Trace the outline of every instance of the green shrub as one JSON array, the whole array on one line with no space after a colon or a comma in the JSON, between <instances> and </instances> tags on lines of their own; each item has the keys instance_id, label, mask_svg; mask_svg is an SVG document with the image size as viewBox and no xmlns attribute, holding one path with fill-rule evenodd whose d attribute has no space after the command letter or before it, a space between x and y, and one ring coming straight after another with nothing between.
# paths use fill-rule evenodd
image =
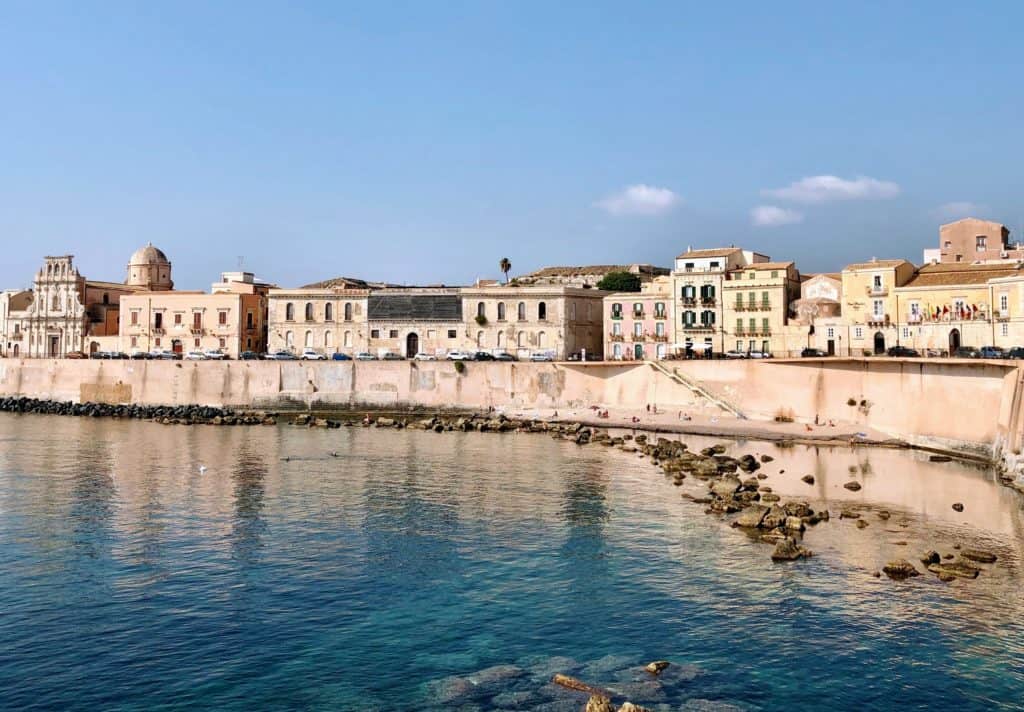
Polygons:
<instances>
[{"instance_id":1,"label":"green shrub","mask_svg":"<svg viewBox=\"0 0 1024 712\"><path fill-rule=\"evenodd\" d=\"M459 374L463 374L466 369L465 363L461 361L455 361L454 364L455 371Z\"/></svg>"},{"instance_id":2,"label":"green shrub","mask_svg":"<svg viewBox=\"0 0 1024 712\"><path fill-rule=\"evenodd\" d=\"M480 314L475 317L476 323L481 326L487 325L488 321L485 315Z\"/></svg>"}]
</instances>

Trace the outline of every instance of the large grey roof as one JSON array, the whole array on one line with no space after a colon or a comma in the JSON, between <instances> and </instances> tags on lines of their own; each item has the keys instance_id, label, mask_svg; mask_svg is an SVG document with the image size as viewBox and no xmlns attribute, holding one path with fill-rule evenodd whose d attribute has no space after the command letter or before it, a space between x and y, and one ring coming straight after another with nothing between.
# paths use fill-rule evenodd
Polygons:
<instances>
[{"instance_id":1,"label":"large grey roof","mask_svg":"<svg viewBox=\"0 0 1024 712\"><path fill-rule=\"evenodd\" d=\"M393 321L416 320L443 321L462 321L462 299L456 294L371 294L368 299L368 320L389 320Z\"/></svg>"}]
</instances>

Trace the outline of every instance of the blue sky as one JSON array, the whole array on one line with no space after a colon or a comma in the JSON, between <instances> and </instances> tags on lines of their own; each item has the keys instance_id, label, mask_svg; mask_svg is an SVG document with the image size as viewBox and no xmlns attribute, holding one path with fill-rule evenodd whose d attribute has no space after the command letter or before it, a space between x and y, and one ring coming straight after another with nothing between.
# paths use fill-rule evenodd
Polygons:
<instances>
[{"instance_id":1,"label":"blue sky","mask_svg":"<svg viewBox=\"0 0 1024 712\"><path fill-rule=\"evenodd\" d=\"M707 3L495 2L209 2L109 3L0 3L0 286L25 286L44 254L74 253L83 273L95 278L122 279L127 256L149 240L170 254L179 288L202 288L239 261L262 277L290 287L338 274L413 283L462 283L497 274L498 259L508 256L517 274L545 265L643 261L666 265L687 246L743 245L817 272L876 255L920 259L921 248L936 245L938 224L969 213L1007 223L1018 238L1024 213L1020 199L1024 92L1021 41L1024 5L1010 2Z\"/></svg>"}]
</instances>

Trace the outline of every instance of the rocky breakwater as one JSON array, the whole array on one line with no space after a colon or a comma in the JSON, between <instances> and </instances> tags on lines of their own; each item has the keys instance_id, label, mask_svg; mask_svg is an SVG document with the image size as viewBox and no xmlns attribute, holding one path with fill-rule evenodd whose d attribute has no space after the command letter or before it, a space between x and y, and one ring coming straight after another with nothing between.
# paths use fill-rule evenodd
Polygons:
<instances>
[{"instance_id":1,"label":"rocky breakwater","mask_svg":"<svg viewBox=\"0 0 1024 712\"><path fill-rule=\"evenodd\" d=\"M116 418L146 420L164 424L197 425L201 424L222 426L245 425L273 425L277 423L276 415L260 411L243 411L198 405L176 406L150 406L127 404L81 403L20 398L0 398L0 412L27 414L39 414L99 418Z\"/></svg>"}]
</instances>

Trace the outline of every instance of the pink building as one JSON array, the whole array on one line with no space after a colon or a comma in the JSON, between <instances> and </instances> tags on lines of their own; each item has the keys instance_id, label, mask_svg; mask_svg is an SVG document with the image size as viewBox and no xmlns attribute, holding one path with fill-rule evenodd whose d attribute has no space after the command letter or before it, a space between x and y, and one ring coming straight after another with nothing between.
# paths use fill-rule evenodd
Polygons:
<instances>
[{"instance_id":1,"label":"pink building","mask_svg":"<svg viewBox=\"0 0 1024 712\"><path fill-rule=\"evenodd\" d=\"M643 285L640 293L618 292L606 296L603 301L604 310L605 344L604 352L606 360L659 360L667 358L671 351L670 345L673 320L671 310L672 306L671 289L668 278L660 277Z\"/></svg>"}]
</instances>

